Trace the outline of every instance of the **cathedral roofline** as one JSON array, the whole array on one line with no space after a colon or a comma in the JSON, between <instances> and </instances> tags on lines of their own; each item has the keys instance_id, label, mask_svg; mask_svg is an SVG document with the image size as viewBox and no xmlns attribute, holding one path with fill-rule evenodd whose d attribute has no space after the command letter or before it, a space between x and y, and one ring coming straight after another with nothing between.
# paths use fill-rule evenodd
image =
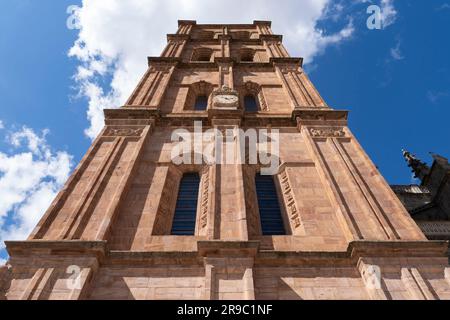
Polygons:
<instances>
[{"instance_id":1,"label":"cathedral roofline","mask_svg":"<svg viewBox=\"0 0 450 320\"><path fill-rule=\"evenodd\" d=\"M249 27L253 27L259 25L264 25L270 27L271 27L272 23L271 21L261 20L254 20L253 23L249 24L242 23L232 24L227 23L225 24L200 24L195 20L178 20L178 25L179 27L185 25L195 25L205 27L223 27L227 26L236 27L242 27L244 28Z\"/></svg>"}]
</instances>

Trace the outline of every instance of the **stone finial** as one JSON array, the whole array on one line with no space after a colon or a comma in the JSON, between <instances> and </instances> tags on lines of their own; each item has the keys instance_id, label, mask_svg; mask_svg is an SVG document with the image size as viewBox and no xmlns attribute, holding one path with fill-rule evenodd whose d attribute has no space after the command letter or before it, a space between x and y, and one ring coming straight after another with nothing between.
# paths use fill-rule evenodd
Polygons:
<instances>
[{"instance_id":1,"label":"stone finial","mask_svg":"<svg viewBox=\"0 0 450 320\"><path fill-rule=\"evenodd\" d=\"M407 162L409 167L411 168L413 173L415 174L415 178L417 178L423 181L425 177L429 174L430 170L429 166L424 162L417 158L416 155L412 154L408 151L406 150L402 150L403 156Z\"/></svg>"}]
</instances>

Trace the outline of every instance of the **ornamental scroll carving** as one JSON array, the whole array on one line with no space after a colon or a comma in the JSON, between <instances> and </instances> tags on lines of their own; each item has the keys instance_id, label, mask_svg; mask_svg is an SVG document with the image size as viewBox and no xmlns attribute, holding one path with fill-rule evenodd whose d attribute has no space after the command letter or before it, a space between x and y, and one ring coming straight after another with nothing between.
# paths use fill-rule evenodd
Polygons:
<instances>
[{"instance_id":1,"label":"ornamental scroll carving","mask_svg":"<svg viewBox=\"0 0 450 320\"><path fill-rule=\"evenodd\" d=\"M310 132L313 137L323 137L328 138L332 137L339 138L345 137L345 132L343 128L312 128L311 127Z\"/></svg>"},{"instance_id":2,"label":"ornamental scroll carving","mask_svg":"<svg viewBox=\"0 0 450 320\"><path fill-rule=\"evenodd\" d=\"M281 174L280 179L281 187L283 195L284 200L286 205L287 214L295 229L298 229L302 225L298 209L292 190L290 180L285 169Z\"/></svg>"},{"instance_id":3,"label":"ornamental scroll carving","mask_svg":"<svg viewBox=\"0 0 450 320\"><path fill-rule=\"evenodd\" d=\"M207 227L208 220L209 188L210 177L209 170L210 172L209 167L206 167L203 173L202 186L201 202L200 223L201 229L203 229Z\"/></svg>"},{"instance_id":4,"label":"ornamental scroll carving","mask_svg":"<svg viewBox=\"0 0 450 320\"><path fill-rule=\"evenodd\" d=\"M132 128L128 127L120 128L117 127L113 128L109 127L111 128L107 128L103 135L105 136L122 137L139 137L141 136L143 132L143 128Z\"/></svg>"}]
</instances>

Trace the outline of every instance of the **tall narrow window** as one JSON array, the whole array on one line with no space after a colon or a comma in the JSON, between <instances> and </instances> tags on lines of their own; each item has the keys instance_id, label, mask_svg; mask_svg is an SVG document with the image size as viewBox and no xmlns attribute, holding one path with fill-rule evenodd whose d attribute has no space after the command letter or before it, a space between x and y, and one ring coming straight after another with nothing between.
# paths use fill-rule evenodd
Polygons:
<instances>
[{"instance_id":1,"label":"tall narrow window","mask_svg":"<svg viewBox=\"0 0 450 320\"><path fill-rule=\"evenodd\" d=\"M177 202L172 225L171 235L194 235L195 233L196 216L198 199L200 179L199 175L196 173L189 173L183 175L180 183Z\"/></svg>"},{"instance_id":2,"label":"tall narrow window","mask_svg":"<svg viewBox=\"0 0 450 320\"><path fill-rule=\"evenodd\" d=\"M262 175L258 173L255 178L255 182L259 208L261 225L263 235L283 235L287 234L285 230L278 198L274 182L272 176L266 175Z\"/></svg>"},{"instance_id":3,"label":"tall narrow window","mask_svg":"<svg viewBox=\"0 0 450 320\"><path fill-rule=\"evenodd\" d=\"M246 95L244 98L244 103L245 111L250 112L257 112L258 110L258 104L255 97L252 95Z\"/></svg>"},{"instance_id":4,"label":"tall narrow window","mask_svg":"<svg viewBox=\"0 0 450 320\"><path fill-rule=\"evenodd\" d=\"M208 103L208 97L203 95L199 96L197 96L194 107L194 110L199 111L203 111L207 109Z\"/></svg>"}]
</instances>

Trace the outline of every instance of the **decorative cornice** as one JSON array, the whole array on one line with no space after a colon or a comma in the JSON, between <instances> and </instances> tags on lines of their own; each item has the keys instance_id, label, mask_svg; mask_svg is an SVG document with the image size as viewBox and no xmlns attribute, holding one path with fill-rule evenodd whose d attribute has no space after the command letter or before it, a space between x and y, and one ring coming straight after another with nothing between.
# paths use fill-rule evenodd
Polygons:
<instances>
[{"instance_id":1,"label":"decorative cornice","mask_svg":"<svg viewBox=\"0 0 450 320\"><path fill-rule=\"evenodd\" d=\"M271 27L272 23L271 21L265 20L254 20L253 23L253 25L263 25L269 27Z\"/></svg>"},{"instance_id":2,"label":"decorative cornice","mask_svg":"<svg viewBox=\"0 0 450 320\"><path fill-rule=\"evenodd\" d=\"M196 20L178 20L178 26L180 27L186 25L195 25L197 24Z\"/></svg>"},{"instance_id":3,"label":"decorative cornice","mask_svg":"<svg viewBox=\"0 0 450 320\"><path fill-rule=\"evenodd\" d=\"M160 114L159 110L155 108L141 108L133 106L134 107L124 107L116 109L104 109L105 120L118 119L122 119L126 120L133 119L133 120L138 119L148 119L153 120L151 119L159 118Z\"/></svg>"},{"instance_id":4,"label":"decorative cornice","mask_svg":"<svg viewBox=\"0 0 450 320\"><path fill-rule=\"evenodd\" d=\"M344 110L336 110L329 108L308 107L310 108L295 108L292 114L292 118L296 121L299 127L304 125L311 126L319 126L323 125L330 126L347 126L348 122L348 111Z\"/></svg>"},{"instance_id":5,"label":"decorative cornice","mask_svg":"<svg viewBox=\"0 0 450 320\"><path fill-rule=\"evenodd\" d=\"M175 65L181 62L181 58L177 57L149 57L147 58L148 62L148 66L150 67L151 65L160 64L171 64Z\"/></svg>"},{"instance_id":6,"label":"decorative cornice","mask_svg":"<svg viewBox=\"0 0 450 320\"><path fill-rule=\"evenodd\" d=\"M381 263L388 265L398 263L398 259L406 258L435 259L447 260L449 241L379 241L361 240L349 242L347 249L334 251L318 251L304 250L288 251L266 250L261 249L259 241L216 241L200 240L196 242L197 248L183 251L108 251L106 241L85 241L73 240L55 241L33 240L31 241L9 241L5 242L8 252L12 259L31 255L37 258L43 256L45 260L50 255L56 257L63 257L72 256L76 258L80 256L93 256L101 259L101 264L123 264L168 265L182 261L191 264L201 263L203 257L227 256L242 257L254 257L256 265L274 265L279 266L281 262L288 266L338 265L355 266L363 258L383 259Z\"/></svg>"},{"instance_id":7,"label":"decorative cornice","mask_svg":"<svg viewBox=\"0 0 450 320\"><path fill-rule=\"evenodd\" d=\"M268 41L281 42L283 41L283 37L282 35L268 34L261 34L259 37L260 40L263 41Z\"/></svg>"},{"instance_id":8,"label":"decorative cornice","mask_svg":"<svg viewBox=\"0 0 450 320\"><path fill-rule=\"evenodd\" d=\"M271 57L270 59L270 63L272 63L275 65L292 65L300 67L304 66L303 65L303 58L295 57Z\"/></svg>"},{"instance_id":9,"label":"decorative cornice","mask_svg":"<svg viewBox=\"0 0 450 320\"><path fill-rule=\"evenodd\" d=\"M167 41L185 41L190 39L190 35L188 34L167 34Z\"/></svg>"}]
</instances>

